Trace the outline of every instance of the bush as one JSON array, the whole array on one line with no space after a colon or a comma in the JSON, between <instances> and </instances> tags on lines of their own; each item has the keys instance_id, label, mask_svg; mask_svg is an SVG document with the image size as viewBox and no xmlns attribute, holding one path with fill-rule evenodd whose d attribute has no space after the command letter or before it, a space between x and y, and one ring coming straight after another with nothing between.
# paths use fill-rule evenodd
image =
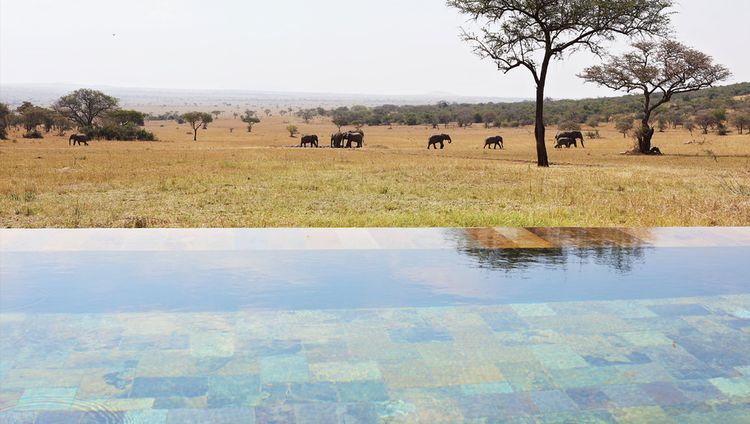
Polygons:
<instances>
[{"instance_id":1,"label":"bush","mask_svg":"<svg viewBox=\"0 0 750 424\"><path fill-rule=\"evenodd\" d=\"M22 135L23 138L30 139L42 139L43 137L42 133L36 129L35 129L28 131Z\"/></svg>"},{"instance_id":2,"label":"bush","mask_svg":"<svg viewBox=\"0 0 750 424\"><path fill-rule=\"evenodd\" d=\"M581 128L579 124L573 121L563 121L558 125L558 129L561 131L580 131Z\"/></svg>"},{"instance_id":3,"label":"bush","mask_svg":"<svg viewBox=\"0 0 750 424\"><path fill-rule=\"evenodd\" d=\"M588 131L586 134L586 136L590 139L601 139L601 136L598 129L594 131Z\"/></svg>"},{"instance_id":4,"label":"bush","mask_svg":"<svg viewBox=\"0 0 750 424\"><path fill-rule=\"evenodd\" d=\"M152 141L156 140L154 134L143 129L131 123L123 125L106 125L102 127L98 127L87 129L85 132L90 138L100 140L102 139L107 140L134 141Z\"/></svg>"},{"instance_id":5,"label":"bush","mask_svg":"<svg viewBox=\"0 0 750 424\"><path fill-rule=\"evenodd\" d=\"M724 124L720 122L720 123L717 124L716 129L718 135L721 136L725 136L729 134L729 130L727 128Z\"/></svg>"}]
</instances>

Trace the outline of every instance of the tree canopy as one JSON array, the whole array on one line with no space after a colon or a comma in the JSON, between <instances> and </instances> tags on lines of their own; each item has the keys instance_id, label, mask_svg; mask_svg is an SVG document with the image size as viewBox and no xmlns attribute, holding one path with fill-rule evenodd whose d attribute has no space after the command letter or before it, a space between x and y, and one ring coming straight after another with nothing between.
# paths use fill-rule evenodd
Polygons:
<instances>
[{"instance_id":1,"label":"tree canopy","mask_svg":"<svg viewBox=\"0 0 750 424\"><path fill-rule=\"evenodd\" d=\"M118 100L99 91L88 89L80 89L62 97L53 105L53 109L62 115L74 122L81 128L88 128L92 127L97 119L104 116L107 113L118 109Z\"/></svg>"},{"instance_id":2,"label":"tree canopy","mask_svg":"<svg viewBox=\"0 0 750 424\"><path fill-rule=\"evenodd\" d=\"M203 127L205 128L209 123L213 122L213 118L211 114L203 112L193 111L194 112L189 112L182 115L182 119L190 125L193 130L194 134L194 141L197 141L197 133L200 128Z\"/></svg>"},{"instance_id":3,"label":"tree canopy","mask_svg":"<svg viewBox=\"0 0 750 424\"><path fill-rule=\"evenodd\" d=\"M244 113L242 117L240 118L242 122L246 123L248 132L252 132L252 127L256 124L260 122L260 118L258 118L255 111L247 109Z\"/></svg>"}]
</instances>

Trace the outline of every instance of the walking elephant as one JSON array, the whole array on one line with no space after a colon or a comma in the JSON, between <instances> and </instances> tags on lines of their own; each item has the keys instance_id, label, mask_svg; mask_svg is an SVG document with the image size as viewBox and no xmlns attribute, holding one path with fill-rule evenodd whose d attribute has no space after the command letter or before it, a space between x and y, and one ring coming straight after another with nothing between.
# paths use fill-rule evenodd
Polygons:
<instances>
[{"instance_id":1,"label":"walking elephant","mask_svg":"<svg viewBox=\"0 0 750 424\"><path fill-rule=\"evenodd\" d=\"M557 138L556 143L554 147L557 149L559 149L563 147L569 148L573 146L577 148L577 142L575 138L559 137L561 138Z\"/></svg>"},{"instance_id":2,"label":"walking elephant","mask_svg":"<svg viewBox=\"0 0 750 424\"><path fill-rule=\"evenodd\" d=\"M583 134L579 131L570 131L568 132L559 132L555 137L556 141L562 138L566 138L576 140L580 139L581 145L584 149L585 147Z\"/></svg>"},{"instance_id":3,"label":"walking elephant","mask_svg":"<svg viewBox=\"0 0 750 424\"><path fill-rule=\"evenodd\" d=\"M72 134L69 139L69 145L74 145L78 144L79 146L83 144L84 145L88 146L89 137L87 135L83 134Z\"/></svg>"},{"instance_id":4,"label":"walking elephant","mask_svg":"<svg viewBox=\"0 0 750 424\"><path fill-rule=\"evenodd\" d=\"M444 149L444 143L446 140L449 144L453 143L451 137L447 134L440 134L438 135L433 135L429 137L428 144L428 151L433 146L436 150L439 143L440 149Z\"/></svg>"},{"instance_id":5,"label":"walking elephant","mask_svg":"<svg viewBox=\"0 0 750 424\"><path fill-rule=\"evenodd\" d=\"M346 148L351 148L355 143L357 148L362 148L364 145L364 133L360 130L356 131L350 131L344 134L343 140L347 141L346 142Z\"/></svg>"},{"instance_id":6,"label":"walking elephant","mask_svg":"<svg viewBox=\"0 0 750 424\"><path fill-rule=\"evenodd\" d=\"M311 147L315 147L315 148L319 147L318 139L318 135L302 135L301 140L300 147L307 147L308 143Z\"/></svg>"},{"instance_id":7,"label":"walking elephant","mask_svg":"<svg viewBox=\"0 0 750 424\"><path fill-rule=\"evenodd\" d=\"M486 149L488 146L493 148L494 149L504 149L504 141L502 136L492 136L494 137L490 137L486 138L484 148Z\"/></svg>"}]
</instances>

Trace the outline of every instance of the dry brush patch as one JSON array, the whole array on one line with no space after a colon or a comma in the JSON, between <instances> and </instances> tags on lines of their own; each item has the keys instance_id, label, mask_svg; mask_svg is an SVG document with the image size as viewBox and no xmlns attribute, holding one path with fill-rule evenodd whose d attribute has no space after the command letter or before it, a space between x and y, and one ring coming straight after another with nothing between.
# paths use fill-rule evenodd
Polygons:
<instances>
[{"instance_id":1,"label":"dry brush patch","mask_svg":"<svg viewBox=\"0 0 750 424\"><path fill-rule=\"evenodd\" d=\"M51 136L41 141L16 140L0 143L0 225L7 227L214 227L385 226L595 226L748 225L750 221L750 136L707 137L689 145L690 134L679 129L656 134L655 143L668 154L664 157L627 157L618 154L633 144L608 125L599 129L604 139L587 141L585 149L550 149L551 169L539 169L535 166L532 128L513 129L396 127L366 127L366 148L362 150L300 149L284 129L288 120L272 117L255 126L252 133L243 132L240 121L221 119L199 133L197 143L186 132L187 126L153 121L147 128L158 135L160 142L92 142L90 147L69 147L65 138ZM319 119L309 124L291 121L304 133L317 133L324 143L336 127ZM426 151L426 141L430 132L451 132L454 142L443 151ZM506 139L506 150L482 150L484 138L498 132Z\"/></svg>"}]
</instances>

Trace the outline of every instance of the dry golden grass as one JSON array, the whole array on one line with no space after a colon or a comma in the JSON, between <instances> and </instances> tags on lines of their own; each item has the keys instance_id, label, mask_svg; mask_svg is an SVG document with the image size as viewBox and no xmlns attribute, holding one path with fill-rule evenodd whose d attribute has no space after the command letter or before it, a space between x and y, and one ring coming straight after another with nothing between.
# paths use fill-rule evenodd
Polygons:
<instances>
[{"instance_id":1,"label":"dry golden grass","mask_svg":"<svg viewBox=\"0 0 750 424\"><path fill-rule=\"evenodd\" d=\"M67 138L50 136L40 141L18 140L0 142L0 225L7 227L234 227L465 226L649 226L750 225L750 136L694 136L699 143L684 144L691 136L680 130L657 133L655 143L668 154L663 157L622 156L618 153L630 148L633 143L608 127L599 128L604 139L587 141L585 149L550 150L552 169L536 168L532 129L448 128L455 141L443 151L426 151L426 138L436 130L423 127L366 127L366 149L359 150L299 149L284 130L290 118L268 117L249 134L238 120L221 119L199 134L199 142L192 142L188 127L171 122L150 122L148 126L162 141L150 143L93 141L89 147L68 147ZM325 146L335 127L322 120L305 124L292 119L303 133L317 133ZM506 151L482 150L484 137L500 132L506 139Z\"/></svg>"}]
</instances>

